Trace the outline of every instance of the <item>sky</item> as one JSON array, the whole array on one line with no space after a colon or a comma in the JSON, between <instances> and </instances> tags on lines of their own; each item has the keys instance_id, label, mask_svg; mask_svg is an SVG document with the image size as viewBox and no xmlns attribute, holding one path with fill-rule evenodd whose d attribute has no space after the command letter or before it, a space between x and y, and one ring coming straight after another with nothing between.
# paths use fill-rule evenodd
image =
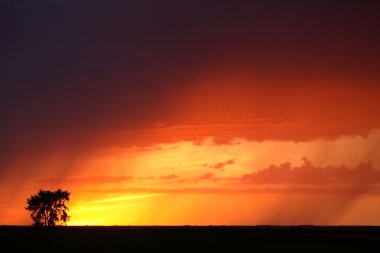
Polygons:
<instances>
[{"instance_id":1,"label":"sky","mask_svg":"<svg viewBox=\"0 0 380 253\"><path fill-rule=\"evenodd\" d=\"M5 1L0 4L0 225L30 225L31 220L25 208L27 198L41 189L66 189L71 192L69 225L376 225L380 225L380 117L378 113L380 106L380 3L376 1L283 1L277 0L255 1L195 1L99 1L43 0L37 1Z\"/></svg>"}]
</instances>

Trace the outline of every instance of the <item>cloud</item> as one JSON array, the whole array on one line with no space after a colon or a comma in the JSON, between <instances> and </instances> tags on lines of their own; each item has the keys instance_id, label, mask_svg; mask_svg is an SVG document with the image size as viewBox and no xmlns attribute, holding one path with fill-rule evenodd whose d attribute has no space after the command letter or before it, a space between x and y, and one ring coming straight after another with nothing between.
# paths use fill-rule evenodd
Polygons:
<instances>
[{"instance_id":1,"label":"cloud","mask_svg":"<svg viewBox=\"0 0 380 253\"><path fill-rule=\"evenodd\" d=\"M129 188L95 189L89 189L84 191L100 193L155 193L159 194L166 193L186 193L190 194L193 193L206 194L210 193L221 194L304 194L308 195L312 194L343 195L358 195L363 194L380 195L380 187L376 186L367 188L345 186L331 187L333 186L325 187L297 186L292 186L288 187L250 187L246 188L226 187L189 187L167 188L148 188L150 187L142 188L137 187L135 188Z\"/></svg>"},{"instance_id":2,"label":"cloud","mask_svg":"<svg viewBox=\"0 0 380 253\"><path fill-rule=\"evenodd\" d=\"M160 176L159 179L170 180L174 179L178 179L178 176L174 174L168 174L170 175Z\"/></svg>"},{"instance_id":3,"label":"cloud","mask_svg":"<svg viewBox=\"0 0 380 253\"><path fill-rule=\"evenodd\" d=\"M344 165L338 166L318 167L312 164L310 160L306 158L303 158L304 163L298 167L293 167L290 162L285 163L278 165L272 165L265 169L242 176L240 181L241 183L262 184L280 184L303 185L325 185L330 184L353 185L368 185L378 183L380 183L380 171L375 170L371 162L362 163L352 169L351 169Z\"/></svg>"},{"instance_id":4,"label":"cloud","mask_svg":"<svg viewBox=\"0 0 380 253\"><path fill-rule=\"evenodd\" d=\"M194 179L196 180L208 180L213 179L213 174L211 173L206 173L201 176L197 178Z\"/></svg>"},{"instance_id":5,"label":"cloud","mask_svg":"<svg viewBox=\"0 0 380 253\"><path fill-rule=\"evenodd\" d=\"M220 4L203 3L201 9L196 5L179 1L170 6L154 3L147 9L145 4L125 2L105 7L103 3L95 3L90 13L78 11L87 9L85 5L66 1L58 8L48 0L49 4L17 6L4 6L6 29L3 36L0 76L1 90L0 94L2 123L0 127L0 174L11 173L12 166L21 160L35 158L38 162L68 150L82 157L92 149L119 146L149 145L176 140L200 140L213 135L217 143L226 142L236 137L252 140L283 140L300 141L326 137L338 137L344 134L364 134L380 126L377 110L379 103L378 73L379 57L371 51L378 44L371 29L379 18L373 7L368 7L359 13L353 11L347 16L342 16L339 7L328 15L316 15L315 9L309 10L315 22L327 29L317 29L321 36L307 36L311 30L297 22L305 17L296 9L304 9L299 6L284 6L292 21L288 23L271 17L270 5L244 1ZM331 38L331 34L340 34L329 41L329 49L314 50L324 44L314 40L304 41L305 37ZM356 28L360 26L366 28L341 30L340 25L333 25L337 15ZM364 45L351 50L339 51L340 45L354 36L357 40L351 45ZM239 71L245 69L259 71L241 78ZM25 166L19 174L34 173L35 169ZM283 40L294 47L277 47L277 41ZM257 17L274 22L264 22L268 29L262 29ZM45 27L45 20L56 20L53 26ZM346 75L355 73L360 82ZM287 37L286 34L297 34L300 38ZM89 33L80 33L78 24ZM270 122L250 122L265 118ZM235 39L225 41L226 34ZM64 21L69 15L74 22ZM365 17L356 22L358 17L365 13ZM246 79L246 84L240 84L241 79ZM193 23L194 15L200 19ZM327 65L325 55L331 60ZM232 14L227 20L225 13ZM291 64L288 55L293 55ZM258 61L251 61L253 55ZM181 30L178 34L171 31Z\"/></svg>"},{"instance_id":6,"label":"cloud","mask_svg":"<svg viewBox=\"0 0 380 253\"><path fill-rule=\"evenodd\" d=\"M216 174L211 173L207 172L209 173L205 173L200 176L191 178L183 179L182 179L178 181L186 182L197 183L205 181L214 182L212 183L221 182L235 182L239 181L239 177L219 177L214 175Z\"/></svg>"},{"instance_id":7,"label":"cloud","mask_svg":"<svg viewBox=\"0 0 380 253\"><path fill-rule=\"evenodd\" d=\"M145 181L149 182L154 181L158 182L161 181L177 183L196 183L204 181L216 182L223 181L238 181L240 177L215 177L213 173L205 173L200 176L187 178L185 177L181 177L175 174L171 174L160 176L123 176L99 176L77 177L65 177L43 178L36 181L38 183L46 183L57 184L61 183L84 184L114 184L127 182L132 182L136 183L140 182Z\"/></svg>"},{"instance_id":8,"label":"cloud","mask_svg":"<svg viewBox=\"0 0 380 253\"><path fill-rule=\"evenodd\" d=\"M36 182L41 183L65 183L84 184L99 184L116 183L120 183L134 179L134 177L132 176L91 176L87 177L65 177L47 178L41 179Z\"/></svg>"},{"instance_id":9,"label":"cloud","mask_svg":"<svg viewBox=\"0 0 380 253\"><path fill-rule=\"evenodd\" d=\"M228 193L235 192L235 190L227 189L229 188L206 187L186 187L182 188L123 188L115 189L117 188L111 189L94 189L84 190L89 192L104 193Z\"/></svg>"},{"instance_id":10,"label":"cloud","mask_svg":"<svg viewBox=\"0 0 380 253\"><path fill-rule=\"evenodd\" d=\"M203 164L204 167L206 167L218 170L223 170L224 167L228 165L231 165L235 163L235 159L231 159L224 162L220 162L212 165L207 164Z\"/></svg>"}]
</instances>

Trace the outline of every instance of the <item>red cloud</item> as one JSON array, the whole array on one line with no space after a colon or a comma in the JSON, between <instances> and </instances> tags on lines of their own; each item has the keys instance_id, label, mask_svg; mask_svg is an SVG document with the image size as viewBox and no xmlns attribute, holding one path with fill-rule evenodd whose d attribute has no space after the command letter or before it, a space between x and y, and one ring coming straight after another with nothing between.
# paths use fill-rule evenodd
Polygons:
<instances>
[{"instance_id":1,"label":"red cloud","mask_svg":"<svg viewBox=\"0 0 380 253\"><path fill-rule=\"evenodd\" d=\"M235 159L230 159L225 162L221 162L211 165L207 164L203 164L203 166L210 168L219 170L223 170L224 167L228 165L231 165L235 163Z\"/></svg>"},{"instance_id":2,"label":"red cloud","mask_svg":"<svg viewBox=\"0 0 380 253\"><path fill-rule=\"evenodd\" d=\"M260 171L242 175L240 182L244 183L267 184L309 184L314 185L335 184L358 185L380 183L380 172L374 169L371 162L359 164L358 166L352 169L345 166L338 166L318 167L313 165L307 158L303 158L304 164L298 167L293 167L289 162L279 165L272 165L267 168Z\"/></svg>"}]
</instances>

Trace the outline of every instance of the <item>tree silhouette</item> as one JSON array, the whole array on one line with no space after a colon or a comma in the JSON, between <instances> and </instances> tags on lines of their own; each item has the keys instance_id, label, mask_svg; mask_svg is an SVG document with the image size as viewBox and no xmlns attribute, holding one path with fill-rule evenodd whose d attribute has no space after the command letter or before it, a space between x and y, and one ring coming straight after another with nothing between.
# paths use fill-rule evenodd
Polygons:
<instances>
[{"instance_id":1,"label":"tree silhouette","mask_svg":"<svg viewBox=\"0 0 380 253\"><path fill-rule=\"evenodd\" d=\"M55 191L44 190L40 190L36 195L32 195L27 201L27 207L24 208L31 212L31 217L34 223L32 224L35 226L41 226L45 227L52 226L65 225L70 218L67 213L68 209L69 210L66 204L70 199L70 192L59 189Z\"/></svg>"}]
</instances>

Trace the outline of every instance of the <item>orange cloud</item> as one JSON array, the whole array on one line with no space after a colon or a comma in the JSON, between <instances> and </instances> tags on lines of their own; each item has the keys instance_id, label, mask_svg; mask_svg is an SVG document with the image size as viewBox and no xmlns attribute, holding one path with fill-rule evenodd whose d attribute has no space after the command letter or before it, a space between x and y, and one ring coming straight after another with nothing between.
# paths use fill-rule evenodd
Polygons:
<instances>
[{"instance_id":1,"label":"orange cloud","mask_svg":"<svg viewBox=\"0 0 380 253\"><path fill-rule=\"evenodd\" d=\"M159 179L170 180L179 178L178 177L178 176L174 174L170 174L165 176L160 176Z\"/></svg>"},{"instance_id":2,"label":"orange cloud","mask_svg":"<svg viewBox=\"0 0 380 253\"><path fill-rule=\"evenodd\" d=\"M182 193L191 194L307 194L347 195L360 195L365 194L376 195L380 195L380 187L376 186L371 187L349 186L331 186L323 187L301 186L291 186L287 187L249 187L245 188L237 187L201 187L167 188L123 188L101 189L97 188L93 189L84 190L84 192L97 193L118 193L116 194L125 193L134 193L138 194L143 193L154 193L161 194L165 193L178 194Z\"/></svg>"},{"instance_id":3,"label":"orange cloud","mask_svg":"<svg viewBox=\"0 0 380 253\"><path fill-rule=\"evenodd\" d=\"M57 178L59 177L53 178L47 178L38 180L37 183L64 183L85 184L98 184L115 183L119 183L132 180L135 177L131 176L91 176L87 177L67 177Z\"/></svg>"}]
</instances>

